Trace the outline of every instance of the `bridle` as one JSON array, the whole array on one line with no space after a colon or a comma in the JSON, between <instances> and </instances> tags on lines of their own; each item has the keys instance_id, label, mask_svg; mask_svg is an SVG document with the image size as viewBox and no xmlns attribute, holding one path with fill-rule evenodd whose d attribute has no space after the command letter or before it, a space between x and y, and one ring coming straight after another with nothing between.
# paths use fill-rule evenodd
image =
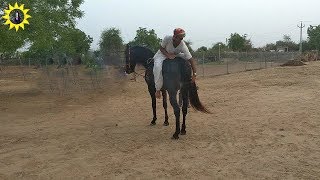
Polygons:
<instances>
[{"instance_id":1,"label":"bridle","mask_svg":"<svg viewBox=\"0 0 320 180\"><path fill-rule=\"evenodd\" d=\"M128 52L128 64L125 65L125 68L127 68L131 70L131 57L130 59L131 55L131 50L129 45ZM136 72L133 67L132 74L133 72L135 76L138 75L138 76L142 76L144 79L145 77L146 76L141 73ZM149 64L153 62L153 58L149 58L147 61L147 66L148 68Z\"/></svg>"}]
</instances>

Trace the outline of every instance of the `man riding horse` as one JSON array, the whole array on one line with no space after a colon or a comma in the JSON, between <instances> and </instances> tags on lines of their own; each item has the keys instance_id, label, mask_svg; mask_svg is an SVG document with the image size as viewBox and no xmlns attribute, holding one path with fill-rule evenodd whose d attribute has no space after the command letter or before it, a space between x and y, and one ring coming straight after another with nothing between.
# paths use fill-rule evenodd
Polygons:
<instances>
[{"instance_id":1,"label":"man riding horse","mask_svg":"<svg viewBox=\"0 0 320 180\"><path fill-rule=\"evenodd\" d=\"M176 58L174 57L180 57L186 60L188 60L191 65L192 71L193 73L192 78L192 82L195 82L196 76L196 71L195 60L190 53L188 48L183 40L185 36L185 32L184 30L180 28L176 28L175 30L174 28L173 36L165 36L161 44L161 46L157 53L155 54L154 59L154 66L153 70L155 83L156 91L155 96L159 99L161 96L160 91L163 85L162 66L164 60L166 59L170 59L172 60Z\"/></svg>"},{"instance_id":2,"label":"man riding horse","mask_svg":"<svg viewBox=\"0 0 320 180\"><path fill-rule=\"evenodd\" d=\"M185 35L185 31L179 28L174 30L174 36L166 36L162 41L160 50L155 54L148 48L140 46L136 46L130 47L128 44L125 52L126 56L126 61L125 72L128 74L135 72L135 66L138 64L142 65L146 68L145 75L145 80L148 86L148 90L152 99L153 118L150 124L155 125L157 120L156 107L156 96L161 98L160 91L162 91L163 99L163 106L165 110L165 118L164 125L169 126L167 110L167 92L169 95L169 99L174 111L176 122L176 129L172 139L178 139L180 134L185 136L186 132L186 118L189 102L195 110L205 113L211 113L200 101L195 82L196 75L195 60L191 55L183 39ZM180 127L180 115L181 109L177 101L177 94L178 90L181 94L182 102L182 113L183 121Z\"/></svg>"}]
</instances>

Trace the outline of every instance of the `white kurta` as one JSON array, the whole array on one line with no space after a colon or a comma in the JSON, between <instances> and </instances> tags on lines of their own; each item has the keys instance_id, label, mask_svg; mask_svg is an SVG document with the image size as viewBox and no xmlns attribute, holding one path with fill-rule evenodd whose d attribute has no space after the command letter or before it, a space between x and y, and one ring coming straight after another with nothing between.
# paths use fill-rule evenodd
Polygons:
<instances>
[{"instance_id":1,"label":"white kurta","mask_svg":"<svg viewBox=\"0 0 320 180\"><path fill-rule=\"evenodd\" d=\"M188 48L183 40L181 42L177 47L174 47L173 42L173 36L166 36L162 41L161 45L168 53L172 53L184 59L188 60L192 58L192 56ZM162 66L163 62L166 58L166 57L159 49L158 51L154 57L154 66L153 71L155 80L155 84L156 90L160 90L161 89L163 85Z\"/></svg>"}]
</instances>

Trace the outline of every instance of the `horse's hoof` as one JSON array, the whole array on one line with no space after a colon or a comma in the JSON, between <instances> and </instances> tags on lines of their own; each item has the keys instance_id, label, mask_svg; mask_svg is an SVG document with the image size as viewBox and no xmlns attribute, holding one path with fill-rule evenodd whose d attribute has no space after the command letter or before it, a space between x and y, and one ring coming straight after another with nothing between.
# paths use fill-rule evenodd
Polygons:
<instances>
[{"instance_id":1,"label":"horse's hoof","mask_svg":"<svg viewBox=\"0 0 320 180\"><path fill-rule=\"evenodd\" d=\"M151 121L150 126L155 126L156 124L156 122L152 122Z\"/></svg>"},{"instance_id":2,"label":"horse's hoof","mask_svg":"<svg viewBox=\"0 0 320 180\"><path fill-rule=\"evenodd\" d=\"M181 131L180 135L186 135L186 131Z\"/></svg>"},{"instance_id":3,"label":"horse's hoof","mask_svg":"<svg viewBox=\"0 0 320 180\"><path fill-rule=\"evenodd\" d=\"M179 135L174 134L171 139L175 140L179 139Z\"/></svg>"},{"instance_id":4,"label":"horse's hoof","mask_svg":"<svg viewBox=\"0 0 320 180\"><path fill-rule=\"evenodd\" d=\"M169 126L169 122L165 122L164 121L163 126Z\"/></svg>"}]
</instances>

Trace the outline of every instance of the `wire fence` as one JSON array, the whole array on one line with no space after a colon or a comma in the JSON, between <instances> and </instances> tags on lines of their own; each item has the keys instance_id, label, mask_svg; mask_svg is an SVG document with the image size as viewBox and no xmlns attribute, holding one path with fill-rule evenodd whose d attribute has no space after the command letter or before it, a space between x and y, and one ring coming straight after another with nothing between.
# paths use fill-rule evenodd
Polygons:
<instances>
[{"instance_id":1,"label":"wire fence","mask_svg":"<svg viewBox=\"0 0 320 180\"><path fill-rule=\"evenodd\" d=\"M99 91L108 89L116 82L120 80L125 80L125 76L120 66L114 66L108 65L100 58L96 58L93 66L79 65L75 65L69 62L65 63L49 62L30 59L11 58L4 60L0 63L0 86L6 86L12 83L18 83L22 81L27 81L37 87L37 89L44 93L63 95L68 95L76 93L86 93L92 91ZM13 84L11 88L15 88ZM6 94L11 92L5 92Z\"/></svg>"},{"instance_id":2,"label":"wire fence","mask_svg":"<svg viewBox=\"0 0 320 180\"><path fill-rule=\"evenodd\" d=\"M232 52L220 54L215 54L213 55L204 53L203 51L202 55L195 56L198 62L198 74L204 77L208 76L212 76L221 75L240 72L247 71L269 68L279 66L291 60L297 59L300 56L298 52L266 52L240 53Z\"/></svg>"},{"instance_id":3,"label":"wire fence","mask_svg":"<svg viewBox=\"0 0 320 180\"><path fill-rule=\"evenodd\" d=\"M70 93L84 92L92 90L98 90L109 87L112 82L111 79L126 79L124 73L125 59L124 55L119 55L117 56L109 56L102 58L93 58L94 66L89 67L82 65L76 65L72 64L70 59L66 59L65 62L59 61L31 59L13 58L0 61L0 81L12 79L19 80L37 82L37 85L45 92L58 94L62 95ZM281 53L277 52L259 52L257 53L226 53L215 55L203 53L196 56L197 62L198 76L207 77L227 74L260 69L276 67L299 57L299 52L285 52ZM144 75L143 67L138 67L137 71Z\"/></svg>"}]
</instances>

